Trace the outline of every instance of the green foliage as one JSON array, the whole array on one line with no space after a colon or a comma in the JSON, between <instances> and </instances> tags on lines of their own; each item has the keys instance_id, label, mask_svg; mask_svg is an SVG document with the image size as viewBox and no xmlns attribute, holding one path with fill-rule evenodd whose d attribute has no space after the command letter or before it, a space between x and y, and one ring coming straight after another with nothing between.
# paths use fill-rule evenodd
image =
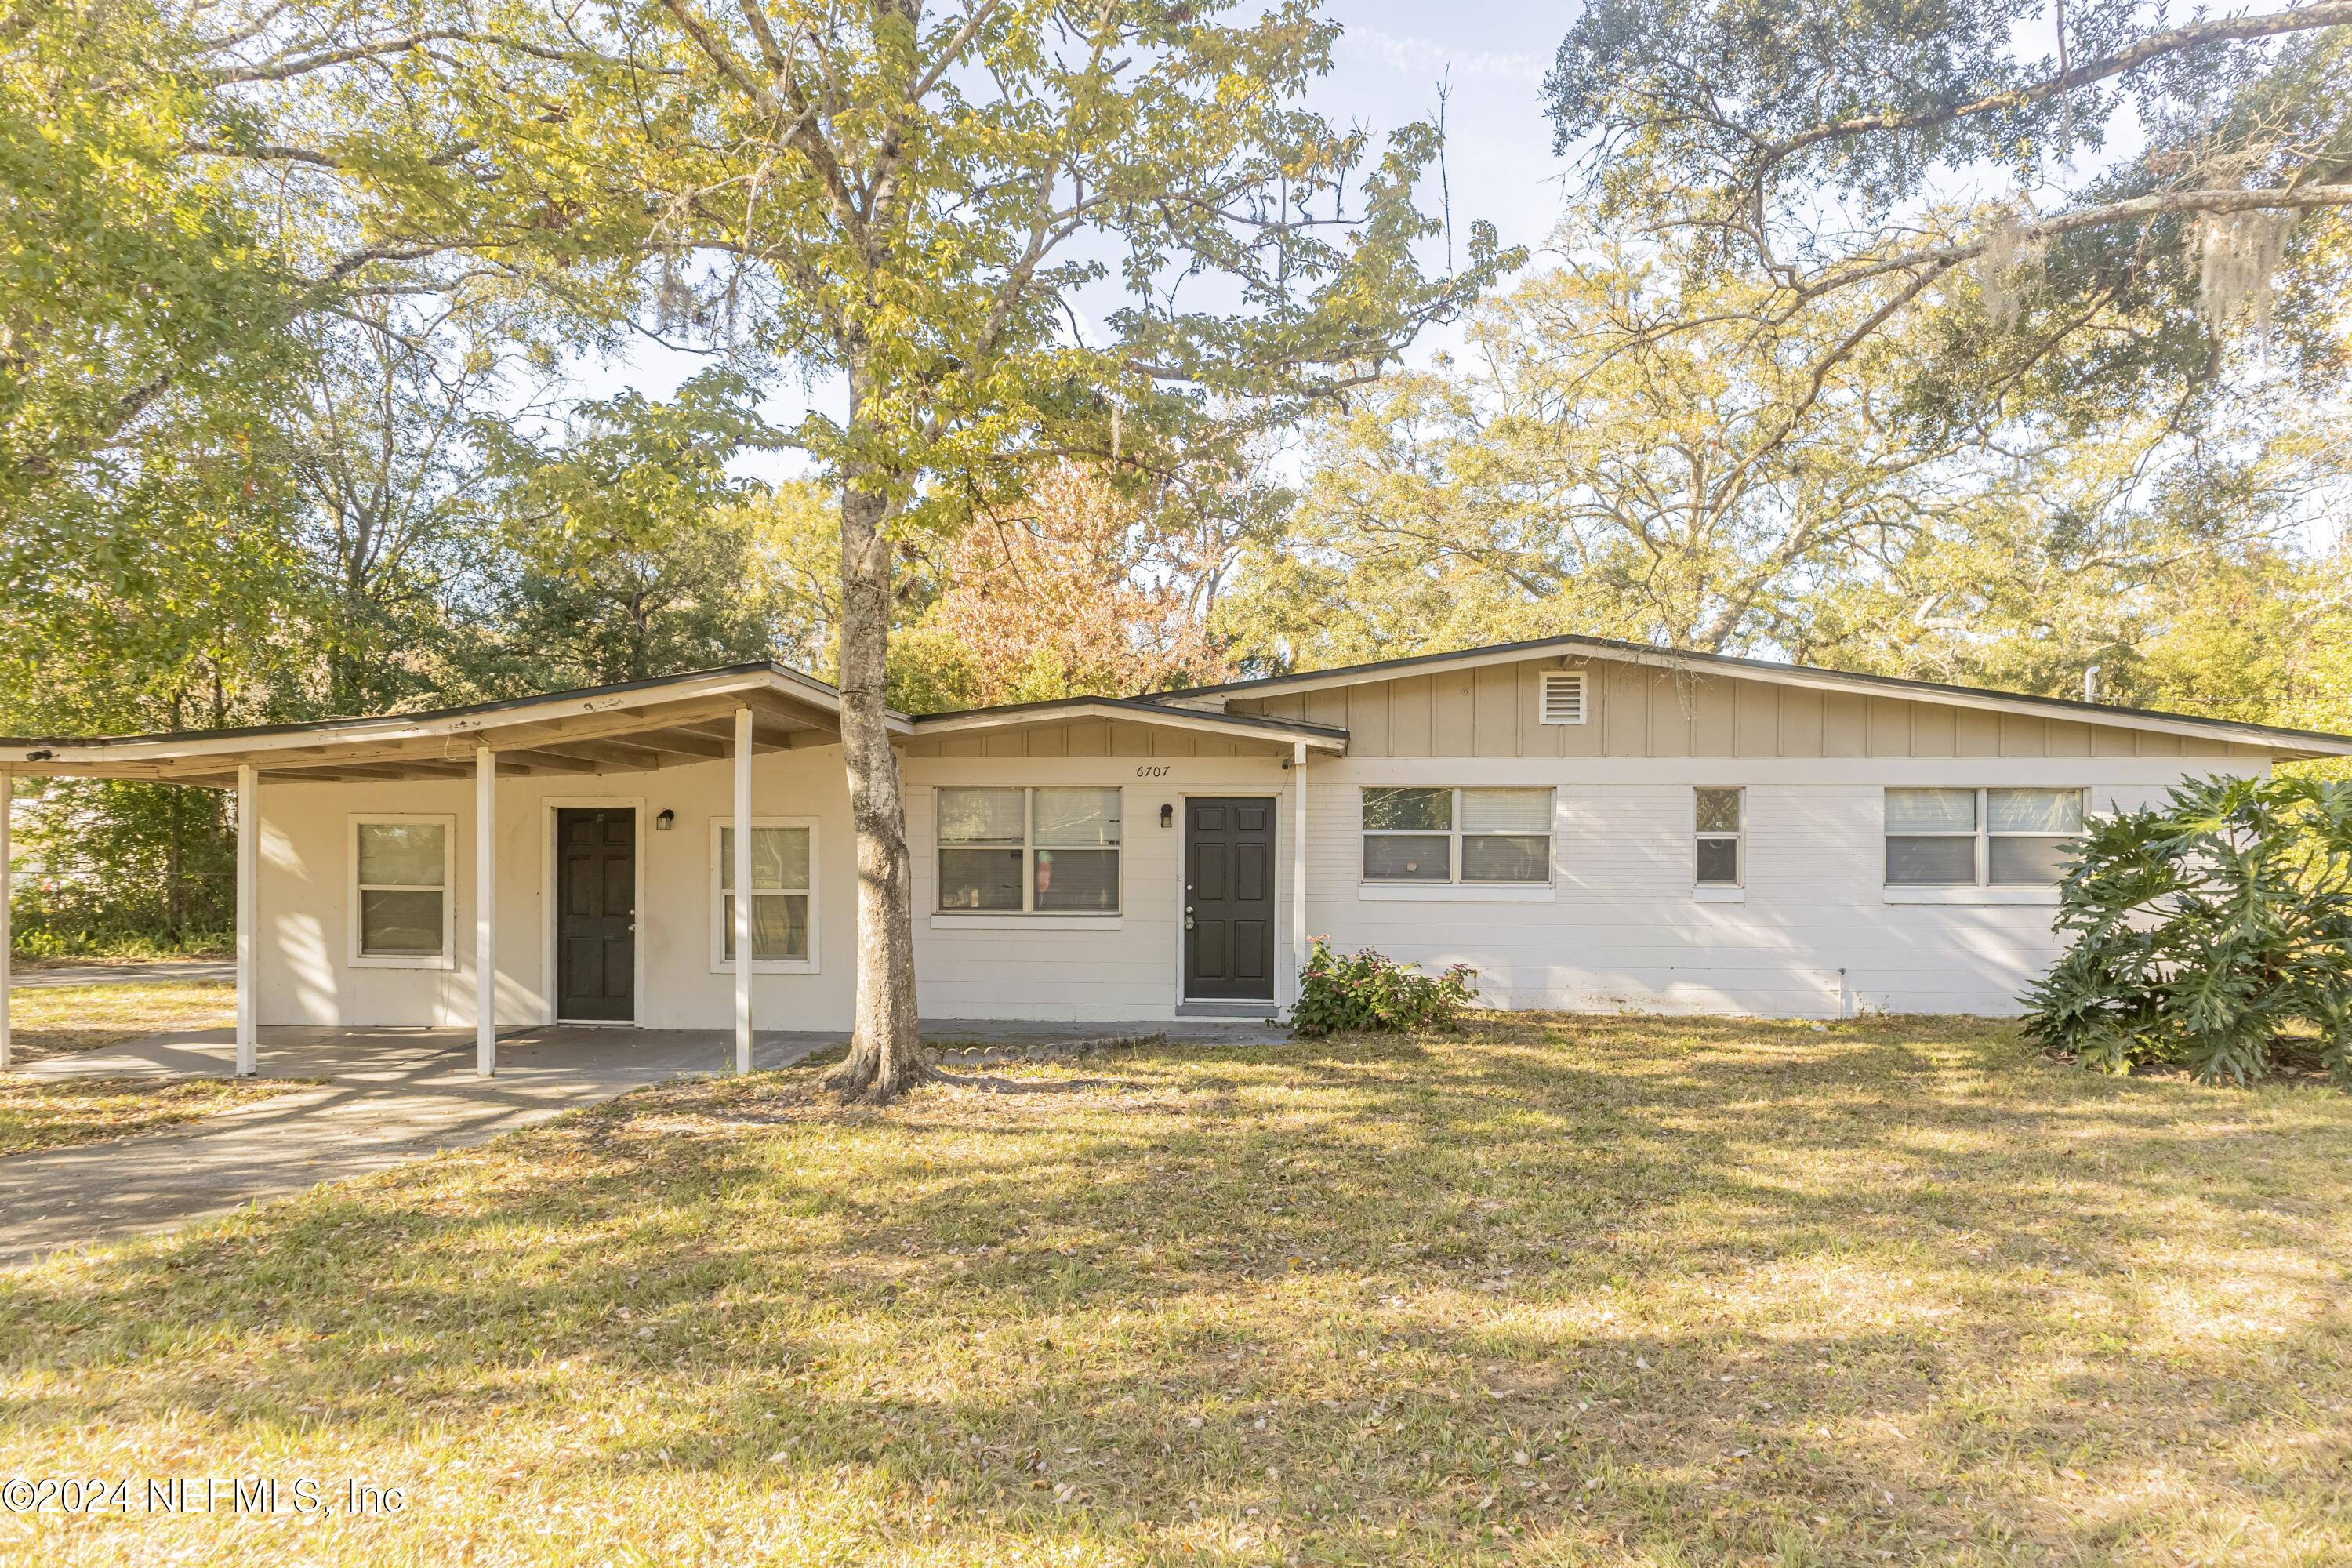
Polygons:
<instances>
[{"instance_id":1,"label":"green foliage","mask_svg":"<svg viewBox=\"0 0 2352 1568\"><path fill-rule=\"evenodd\" d=\"M1765 323L1769 289L1715 275L1691 245L1630 244L1570 225L1555 238L1563 262L1484 302L1471 314L1468 352L1423 372L1395 373L1316 426L1307 484L1289 524L1253 542L1240 591L1220 605L1220 626L1245 657L1284 650L1300 668L1575 631L1731 653L1800 642L1824 582L1851 581L1866 563L1897 563L1916 541L2012 496L2004 474L1957 471L1950 459L1966 436L1906 415L1896 364L1913 345L1891 331L1816 379L1814 361L1857 331L1878 301L1859 289L1801 321ZM1661 338L1656 324L1686 316L1696 324Z\"/></svg>"},{"instance_id":2,"label":"green foliage","mask_svg":"<svg viewBox=\"0 0 2352 1568\"><path fill-rule=\"evenodd\" d=\"M1475 971L1458 963L1434 978L1419 973L1417 964L1394 961L1370 948L1345 956L1334 953L1326 938L1315 937L1300 977L1300 992L1288 1018L1289 1027L1304 1037L1340 1033L1420 1031L1454 1028L1475 995Z\"/></svg>"},{"instance_id":3,"label":"green foliage","mask_svg":"<svg viewBox=\"0 0 2352 1568\"><path fill-rule=\"evenodd\" d=\"M761 429L747 405L751 388L734 373L716 371L696 376L666 403L633 392L583 406L562 437L541 442L492 426L482 431L509 552L495 596L493 643L485 652L486 682L503 689L541 690L625 681L773 656L767 596L759 590L753 487L728 476L727 464Z\"/></svg>"},{"instance_id":4,"label":"green foliage","mask_svg":"<svg viewBox=\"0 0 2352 1568\"><path fill-rule=\"evenodd\" d=\"M64 0L23 0L0 23L0 206L9 216L0 241L0 521L51 515L68 500L137 481L124 440L173 398L227 401L266 364L287 358L279 336L298 289L228 180L182 157L185 142L202 137L215 109L188 59L189 44L153 5L133 3L98 6Z\"/></svg>"},{"instance_id":5,"label":"green foliage","mask_svg":"<svg viewBox=\"0 0 2352 1568\"><path fill-rule=\"evenodd\" d=\"M2097 0L2063 7L2048 45L2050 12L2033 0L1943 0L1917 6L1851 0L1607 0L1580 9L1545 88L1559 151L1583 150L1586 191L1619 224L1691 234L1722 265L1776 285L1775 314L1805 312L1851 286L1898 283L1918 302L1967 298L1981 307L1910 369L1916 393L1948 416L1994 417L2017 398L2068 399L2086 391L2189 424L2220 408L2231 340L2261 344L2269 372L2337 384L2348 363L2342 270L2352 231L2345 150L2352 134L2352 33L2328 7L2262 7L2263 16L2184 14L2156 0ZM2110 138L2136 150L2121 159L2108 154Z\"/></svg>"},{"instance_id":6,"label":"green foliage","mask_svg":"<svg viewBox=\"0 0 2352 1568\"><path fill-rule=\"evenodd\" d=\"M137 782L55 780L18 800L15 849L17 866L11 933L16 950L27 956L130 956L220 950L234 929L234 831L226 796L218 793Z\"/></svg>"},{"instance_id":7,"label":"green foliage","mask_svg":"<svg viewBox=\"0 0 2352 1568\"><path fill-rule=\"evenodd\" d=\"M2193 781L2174 788L2164 805L2093 820L2063 881L2058 929L2073 937L2066 954L2030 993L2030 1034L2095 1069L2119 1073L2142 1063L2184 1063L2205 1081L2252 1082L2287 1058L2314 1057L2341 1083L2352 1084L2352 784L2289 777Z\"/></svg>"}]
</instances>

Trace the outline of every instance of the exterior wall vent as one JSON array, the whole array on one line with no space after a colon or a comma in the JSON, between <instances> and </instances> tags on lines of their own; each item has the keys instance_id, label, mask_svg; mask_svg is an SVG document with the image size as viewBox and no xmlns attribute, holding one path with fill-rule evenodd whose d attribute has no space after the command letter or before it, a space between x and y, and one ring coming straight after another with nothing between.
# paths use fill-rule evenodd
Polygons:
<instances>
[{"instance_id":1,"label":"exterior wall vent","mask_svg":"<svg viewBox=\"0 0 2352 1568\"><path fill-rule=\"evenodd\" d=\"M1583 670L1543 672L1540 684L1539 718L1543 725L1581 724L1586 721L1586 674Z\"/></svg>"}]
</instances>

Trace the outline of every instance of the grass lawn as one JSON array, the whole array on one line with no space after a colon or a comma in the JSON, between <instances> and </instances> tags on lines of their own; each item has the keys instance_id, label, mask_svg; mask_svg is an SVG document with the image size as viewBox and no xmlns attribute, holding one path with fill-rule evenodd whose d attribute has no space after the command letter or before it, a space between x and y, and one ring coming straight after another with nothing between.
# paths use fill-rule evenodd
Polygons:
<instances>
[{"instance_id":1,"label":"grass lawn","mask_svg":"<svg viewBox=\"0 0 2352 1568\"><path fill-rule=\"evenodd\" d=\"M141 1078L34 1081L0 1076L0 1156L107 1140L164 1128L307 1087L306 1080L236 1081L226 1079L169 1080ZM234 1019L233 987L225 984L170 982L27 988L11 993L12 1047L19 1062L127 1042L162 1032L230 1026Z\"/></svg>"},{"instance_id":2,"label":"grass lawn","mask_svg":"<svg viewBox=\"0 0 2352 1568\"><path fill-rule=\"evenodd\" d=\"M1097 1087L1034 1096L933 1089L884 1113L845 1111L813 1096L814 1070L670 1087L484 1146L172 1236L0 1277L0 1477L263 1477L319 1481L338 1504L349 1480L404 1489L404 1512L297 1524L214 1515L0 1516L0 1561L87 1563L2341 1563L2352 1561L2352 1099L2326 1089L2096 1079L2034 1059L2008 1027L1947 1020L1803 1025L1486 1018L1467 1038L1147 1054L1025 1073Z\"/></svg>"},{"instance_id":3,"label":"grass lawn","mask_svg":"<svg viewBox=\"0 0 2352 1568\"><path fill-rule=\"evenodd\" d=\"M226 983L171 981L18 988L9 994L13 1051L20 1060L122 1043L162 1032L231 1027L234 1021L234 986Z\"/></svg>"},{"instance_id":4,"label":"grass lawn","mask_svg":"<svg viewBox=\"0 0 2352 1568\"><path fill-rule=\"evenodd\" d=\"M0 1079L0 1156L93 1142L163 1129L241 1105L269 1100L320 1081L299 1079L244 1080L212 1079L164 1080L146 1077L26 1082Z\"/></svg>"}]
</instances>

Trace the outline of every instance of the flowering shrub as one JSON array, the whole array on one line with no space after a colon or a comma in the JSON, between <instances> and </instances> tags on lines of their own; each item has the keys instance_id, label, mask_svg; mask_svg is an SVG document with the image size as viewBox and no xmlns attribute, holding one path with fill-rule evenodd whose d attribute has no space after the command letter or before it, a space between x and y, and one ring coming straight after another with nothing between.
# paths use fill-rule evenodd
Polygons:
<instances>
[{"instance_id":1,"label":"flowering shrub","mask_svg":"<svg viewBox=\"0 0 2352 1568\"><path fill-rule=\"evenodd\" d=\"M1326 938L1317 937L1302 972L1300 992L1287 1022L1299 1036L1317 1037L1341 1032L1412 1031L1455 1027L1462 1011L1475 996L1475 970L1457 963L1435 978L1421 973L1416 964L1396 962L1370 948L1344 957L1333 952Z\"/></svg>"}]
</instances>

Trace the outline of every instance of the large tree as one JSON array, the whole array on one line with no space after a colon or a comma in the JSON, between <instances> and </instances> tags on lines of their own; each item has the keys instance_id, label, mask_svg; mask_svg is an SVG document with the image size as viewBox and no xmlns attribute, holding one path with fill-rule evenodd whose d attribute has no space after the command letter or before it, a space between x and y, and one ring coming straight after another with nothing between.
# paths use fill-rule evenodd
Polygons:
<instances>
[{"instance_id":1,"label":"large tree","mask_svg":"<svg viewBox=\"0 0 2352 1568\"><path fill-rule=\"evenodd\" d=\"M490 426L482 431L505 541L477 677L491 690L537 690L633 680L774 655L777 605L754 551L766 486L730 476L728 465L760 428L739 375L716 370L692 379L667 402L631 393L580 405L556 431L537 437Z\"/></svg>"},{"instance_id":2,"label":"large tree","mask_svg":"<svg viewBox=\"0 0 2352 1568\"><path fill-rule=\"evenodd\" d=\"M2345 369L2343 275L2352 213L2352 2L2177 19L2155 0L2046 5L2040 0L1948 0L1906 7L1846 0L1601 0L1578 17L1546 87L1560 148L1581 155L1590 195L1628 230L1701 236L1720 260L1769 287L1769 311L1794 317L1858 289L1885 295L1884 321L1938 300L1974 302L1940 353L1921 357L1913 381L1921 396L1962 405L2103 386L2110 402L2195 414L2218 404L2228 327L2248 318L2279 373L2330 381ZM2145 143L2128 157L2108 155L2107 139L2135 121Z\"/></svg>"},{"instance_id":3,"label":"large tree","mask_svg":"<svg viewBox=\"0 0 2352 1568\"><path fill-rule=\"evenodd\" d=\"M1583 631L1716 652L1800 646L1824 582L1881 575L1920 539L2000 499L2006 483L1971 461L1984 432L1911 407L1898 370L1917 334L1887 337L1825 364L1825 351L1869 319L1879 301L1859 292L1832 310L1780 321L1761 308L1767 288L1709 269L1685 243L1637 247L1569 229L1556 242L1564 260L1476 309L1461 354L1394 376L1316 427L1302 501L1289 529L1255 543L1243 593L1227 600L1219 625L1240 654L1273 667L1339 663L1515 637Z\"/></svg>"},{"instance_id":4,"label":"large tree","mask_svg":"<svg viewBox=\"0 0 2352 1568\"><path fill-rule=\"evenodd\" d=\"M1038 472L1024 496L974 521L929 564L940 586L893 648L893 688L900 707L930 710L1091 694L1117 696L1212 682L1227 673L1208 628L1209 580L1223 558L1201 552L1202 539L1222 540L1222 531L1201 518L1192 499L1163 493L1131 499L1076 464L1063 462ZM1217 496L1213 510L1222 515L1228 497Z\"/></svg>"},{"instance_id":5,"label":"large tree","mask_svg":"<svg viewBox=\"0 0 2352 1568\"><path fill-rule=\"evenodd\" d=\"M1416 255L1437 227L1414 204L1414 184L1437 146L1428 127L1405 127L1380 151L1300 107L1339 32L1305 0L1266 5L982 0L933 8L915 0L749 0L730 8L665 0L566 15L519 48L485 45L446 84L468 97L468 118L562 243L619 230L659 270L661 326L798 374L814 404L786 436L840 490L839 673L843 742L859 852L859 967L855 1043L833 1086L883 1100L925 1075L916 1033L908 847L884 700L895 566L909 536L954 532L977 508L1007 500L1040 461L1065 456L1160 475L1227 463L1240 435L1365 381L1424 324L1456 310L1509 259L1479 226L1462 276L1425 277Z\"/></svg>"}]
</instances>

